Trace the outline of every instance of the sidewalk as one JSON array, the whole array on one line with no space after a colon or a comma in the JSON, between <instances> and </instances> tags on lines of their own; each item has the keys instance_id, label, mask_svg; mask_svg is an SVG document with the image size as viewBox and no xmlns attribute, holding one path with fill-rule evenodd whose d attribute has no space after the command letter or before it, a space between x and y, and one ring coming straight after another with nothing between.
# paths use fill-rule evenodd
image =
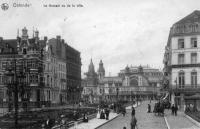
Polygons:
<instances>
[{"instance_id":1,"label":"sidewalk","mask_svg":"<svg viewBox=\"0 0 200 129\"><path fill-rule=\"evenodd\" d=\"M119 115L116 113L111 112L109 115L109 120L103 119L101 119L95 118L91 120L90 119L88 123L82 123L78 125L77 126L76 128L75 126L70 128L71 129L94 129L99 126L113 119Z\"/></svg>"},{"instance_id":2,"label":"sidewalk","mask_svg":"<svg viewBox=\"0 0 200 129\"><path fill-rule=\"evenodd\" d=\"M177 114L177 116L172 116L171 111L172 110L165 110L165 120L168 127L168 129L200 129L200 127L199 127L187 118L186 117L184 113L179 111Z\"/></svg>"},{"instance_id":3,"label":"sidewalk","mask_svg":"<svg viewBox=\"0 0 200 129\"><path fill-rule=\"evenodd\" d=\"M94 129L112 120L119 116L121 114L119 114L112 112L111 112L109 116L109 120L95 118L91 120L90 119L88 123L82 123L78 125L75 127L76 126L69 128L72 129ZM129 107L126 107L126 109L132 109L132 106L131 106L127 106ZM137 104L136 104L134 105L133 106L136 107L137 107ZM138 103L139 106L141 104L139 103Z\"/></svg>"}]
</instances>

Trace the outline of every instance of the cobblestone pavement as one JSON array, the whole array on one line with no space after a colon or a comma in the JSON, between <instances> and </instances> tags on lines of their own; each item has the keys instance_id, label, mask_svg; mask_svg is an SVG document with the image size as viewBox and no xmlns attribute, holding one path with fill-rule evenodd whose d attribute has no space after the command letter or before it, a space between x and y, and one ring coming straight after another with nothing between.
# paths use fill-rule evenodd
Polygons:
<instances>
[{"instance_id":1,"label":"cobblestone pavement","mask_svg":"<svg viewBox=\"0 0 200 129\"><path fill-rule=\"evenodd\" d=\"M164 117L158 116L154 116L154 114L152 113L147 113L147 106L148 102L146 101L145 101L137 108L136 109L136 117L138 121L138 129L167 129L166 123L165 122ZM124 117L121 115L113 120L98 128L99 129L123 129L124 125L125 127L126 125L127 129L131 129L130 128L131 110L127 110L127 113L125 117ZM153 108L154 103L152 101L151 105Z\"/></svg>"},{"instance_id":2,"label":"cobblestone pavement","mask_svg":"<svg viewBox=\"0 0 200 129\"><path fill-rule=\"evenodd\" d=\"M170 129L200 129L200 127L198 127L187 118L185 117L183 112L178 112L178 115L177 116L173 116L171 115L171 111L167 110L165 112L166 115L165 115L167 122L169 125Z\"/></svg>"}]
</instances>

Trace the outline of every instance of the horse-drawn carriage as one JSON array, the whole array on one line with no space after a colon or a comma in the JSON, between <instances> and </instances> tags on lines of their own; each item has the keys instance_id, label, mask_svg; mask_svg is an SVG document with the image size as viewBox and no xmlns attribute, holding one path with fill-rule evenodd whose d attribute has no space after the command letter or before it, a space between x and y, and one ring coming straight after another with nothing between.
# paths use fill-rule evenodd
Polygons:
<instances>
[{"instance_id":1,"label":"horse-drawn carriage","mask_svg":"<svg viewBox=\"0 0 200 129\"><path fill-rule=\"evenodd\" d=\"M153 109L154 114L160 116L164 116L164 110L165 108L169 109L170 108L170 104L169 101L166 101L162 100L164 101L160 101L156 103L155 102L154 111Z\"/></svg>"},{"instance_id":2,"label":"horse-drawn carriage","mask_svg":"<svg viewBox=\"0 0 200 129\"><path fill-rule=\"evenodd\" d=\"M157 102L159 103L155 103L154 110L153 109L154 114L160 116L160 115L164 115L164 107L163 103Z\"/></svg>"}]
</instances>

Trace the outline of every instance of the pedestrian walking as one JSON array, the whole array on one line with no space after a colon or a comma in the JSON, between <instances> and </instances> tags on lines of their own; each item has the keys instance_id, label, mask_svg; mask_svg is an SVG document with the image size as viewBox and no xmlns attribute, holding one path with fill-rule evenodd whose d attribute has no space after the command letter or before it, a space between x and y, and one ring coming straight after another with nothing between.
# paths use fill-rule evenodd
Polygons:
<instances>
[{"instance_id":1,"label":"pedestrian walking","mask_svg":"<svg viewBox=\"0 0 200 129\"><path fill-rule=\"evenodd\" d=\"M96 116L99 120L100 118L100 109L98 107L97 112L97 116Z\"/></svg>"},{"instance_id":2,"label":"pedestrian walking","mask_svg":"<svg viewBox=\"0 0 200 129\"><path fill-rule=\"evenodd\" d=\"M174 112L175 116L177 116L177 112L178 108L177 103L174 108Z\"/></svg>"},{"instance_id":3,"label":"pedestrian walking","mask_svg":"<svg viewBox=\"0 0 200 129\"><path fill-rule=\"evenodd\" d=\"M88 118L84 112L83 118L83 122L88 122Z\"/></svg>"},{"instance_id":4,"label":"pedestrian walking","mask_svg":"<svg viewBox=\"0 0 200 129\"><path fill-rule=\"evenodd\" d=\"M172 112L172 116L173 115L175 114L174 110L175 112L175 108L174 103L171 108Z\"/></svg>"},{"instance_id":5,"label":"pedestrian walking","mask_svg":"<svg viewBox=\"0 0 200 129\"><path fill-rule=\"evenodd\" d=\"M131 119L130 125L131 127L131 129L136 129L137 125L137 120L134 114Z\"/></svg>"},{"instance_id":6,"label":"pedestrian walking","mask_svg":"<svg viewBox=\"0 0 200 129\"><path fill-rule=\"evenodd\" d=\"M147 113L151 113L151 106L152 105L148 104L148 108Z\"/></svg>"},{"instance_id":7,"label":"pedestrian walking","mask_svg":"<svg viewBox=\"0 0 200 129\"><path fill-rule=\"evenodd\" d=\"M135 116L135 109L132 105L132 113L131 111L132 116Z\"/></svg>"},{"instance_id":8,"label":"pedestrian walking","mask_svg":"<svg viewBox=\"0 0 200 129\"><path fill-rule=\"evenodd\" d=\"M106 120L109 120L109 112L110 112L108 108L106 108L105 112L106 116Z\"/></svg>"},{"instance_id":9,"label":"pedestrian walking","mask_svg":"<svg viewBox=\"0 0 200 129\"><path fill-rule=\"evenodd\" d=\"M126 108L124 106L122 112L123 116L125 116L126 112Z\"/></svg>"}]
</instances>

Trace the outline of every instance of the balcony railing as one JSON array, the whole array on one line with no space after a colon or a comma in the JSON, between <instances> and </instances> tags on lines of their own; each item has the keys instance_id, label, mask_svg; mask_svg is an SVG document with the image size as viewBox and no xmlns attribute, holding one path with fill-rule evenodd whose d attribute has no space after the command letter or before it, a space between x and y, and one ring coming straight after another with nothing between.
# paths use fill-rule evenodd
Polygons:
<instances>
[{"instance_id":1,"label":"balcony railing","mask_svg":"<svg viewBox=\"0 0 200 129\"><path fill-rule=\"evenodd\" d=\"M175 91L180 92L196 92L200 91L200 85L190 85L186 84L188 85L172 85L170 89L172 91L174 91L177 92Z\"/></svg>"}]
</instances>

